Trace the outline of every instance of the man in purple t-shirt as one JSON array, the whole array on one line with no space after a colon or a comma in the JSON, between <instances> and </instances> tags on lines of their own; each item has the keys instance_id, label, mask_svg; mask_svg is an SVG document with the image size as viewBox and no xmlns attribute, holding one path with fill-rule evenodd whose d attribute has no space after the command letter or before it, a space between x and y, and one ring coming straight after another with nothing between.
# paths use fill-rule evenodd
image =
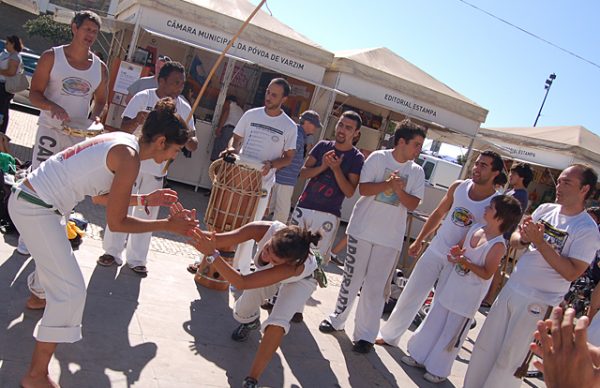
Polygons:
<instances>
[{"instance_id":1,"label":"man in purple t-shirt","mask_svg":"<svg viewBox=\"0 0 600 388\"><path fill-rule=\"evenodd\" d=\"M342 203L345 197L352 197L358 184L361 170L364 162L364 157L357 148L352 145L352 141L360 129L362 122L361 118L356 112L346 111L341 116L336 126L334 141L320 141L312 150L300 172L300 177L310 180L300 197L292 215L291 224L304 226L312 231L320 230L323 236L317 247L327 262L330 249L337 232Z\"/></svg>"}]
</instances>

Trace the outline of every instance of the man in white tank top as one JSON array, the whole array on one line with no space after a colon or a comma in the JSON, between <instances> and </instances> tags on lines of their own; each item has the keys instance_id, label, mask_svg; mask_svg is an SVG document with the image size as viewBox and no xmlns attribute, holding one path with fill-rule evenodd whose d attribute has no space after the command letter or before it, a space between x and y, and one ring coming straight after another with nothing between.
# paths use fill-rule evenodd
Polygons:
<instances>
[{"instance_id":1,"label":"man in white tank top","mask_svg":"<svg viewBox=\"0 0 600 388\"><path fill-rule=\"evenodd\" d=\"M128 103L123 114L123 120L121 130L131 133L138 133L148 114L162 97L172 97L176 102L177 113L185 120L190 116L191 108L181 94L185 83L185 68L178 62L171 61L164 64L161 68L158 78L159 88L143 90L137 93ZM105 229L103 244L104 253L98 260L98 264L105 266L122 263L123 248L126 247L126 258L128 266L134 271L142 276L147 274L147 259L152 233L137 233L133 234L121 233L116 233L110 230L107 225ZM161 188L163 184L163 178L166 174L165 163L159 164L151 160L145 160L141 164L139 173L132 194L144 195ZM158 218L159 207L146 208L141 206L130 206L129 215L142 219L154 220ZM195 137L185 146L191 151L197 149L197 141ZM189 130L195 131L193 115L187 123Z\"/></svg>"},{"instance_id":2,"label":"man in white tank top","mask_svg":"<svg viewBox=\"0 0 600 388\"><path fill-rule=\"evenodd\" d=\"M419 259L393 311L385 325L381 327L376 343L398 346L401 336L409 327L422 304L444 268L448 264L447 255L451 247L459 243L466 235L471 225L478 223L482 223L484 210L496 193L493 182L495 177L504 169L503 161L499 154L492 151L485 151L477 159L472 169L471 179L455 181L436 209L431 214L416 239L409 248L408 252L410 256L418 258L423 248L424 241L440 226L440 228L427 249Z\"/></svg>"},{"instance_id":3,"label":"man in white tank top","mask_svg":"<svg viewBox=\"0 0 600 388\"><path fill-rule=\"evenodd\" d=\"M32 170L37 168L40 164L51 156L86 139L84 137L68 135L61 130L62 123L66 121L87 119L91 117L95 119L101 117L105 110L108 93L108 72L106 66L91 50L101 27L101 18L91 11L78 11L71 22L72 40L68 45L51 48L42 54L32 78L29 97L32 104L40 110L37 133L33 151ZM35 272L30 275L29 284L32 296L27 303L27 308L44 308L44 293L38 282ZM25 255L29 253L23 241L19 238L18 252ZM94 105L90 116L90 103L93 97Z\"/></svg>"}]
</instances>

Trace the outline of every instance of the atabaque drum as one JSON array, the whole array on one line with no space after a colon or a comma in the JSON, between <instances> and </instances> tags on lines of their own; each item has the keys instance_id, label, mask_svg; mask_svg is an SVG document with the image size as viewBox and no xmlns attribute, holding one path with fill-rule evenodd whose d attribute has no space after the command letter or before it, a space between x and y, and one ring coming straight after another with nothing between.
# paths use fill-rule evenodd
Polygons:
<instances>
[{"instance_id":1,"label":"atabaque drum","mask_svg":"<svg viewBox=\"0 0 600 388\"><path fill-rule=\"evenodd\" d=\"M213 162L209 168L209 173L212 183L212 189L204 220L208 229L212 231L223 232L236 229L254 220L258 202L264 194L262 188L262 177L261 173L262 163L255 161L241 158L233 153ZM228 290L229 284L216 270L213 265L202 264L198 269L195 276L195 281L199 284L211 289L222 290ZM222 257L231 263L233 259L233 252L236 247L229 247L228 252L222 251Z\"/></svg>"}]
</instances>

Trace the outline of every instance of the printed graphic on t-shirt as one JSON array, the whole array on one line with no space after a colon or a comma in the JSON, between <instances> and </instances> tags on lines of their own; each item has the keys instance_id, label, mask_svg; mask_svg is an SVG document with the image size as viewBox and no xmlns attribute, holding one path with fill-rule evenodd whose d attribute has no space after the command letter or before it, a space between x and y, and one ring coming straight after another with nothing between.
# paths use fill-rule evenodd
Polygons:
<instances>
[{"instance_id":1,"label":"printed graphic on t-shirt","mask_svg":"<svg viewBox=\"0 0 600 388\"><path fill-rule=\"evenodd\" d=\"M64 161L76 155L86 149L99 144L105 143L114 139L114 136L106 136L102 137L99 137L77 144L66 149L59 153L57 157L59 161Z\"/></svg>"},{"instance_id":2,"label":"printed graphic on t-shirt","mask_svg":"<svg viewBox=\"0 0 600 388\"><path fill-rule=\"evenodd\" d=\"M400 202L399 198L392 188L390 188L376 195L375 201L384 203L389 204L395 206L399 206ZM394 171L386 167L384 175L384 179L387 180L394 172ZM400 177L407 182L407 176Z\"/></svg>"},{"instance_id":3,"label":"printed graphic on t-shirt","mask_svg":"<svg viewBox=\"0 0 600 388\"><path fill-rule=\"evenodd\" d=\"M560 255L569 235L567 231L561 230L553 226L545 220L540 220L545 229L544 232L544 237L545 241L549 243Z\"/></svg>"},{"instance_id":4,"label":"printed graphic on t-shirt","mask_svg":"<svg viewBox=\"0 0 600 388\"><path fill-rule=\"evenodd\" d=\"M454 224L461 227L467 227L472 225L474 217L471 212L467 209L462 207L458 207L453 210L451 215L451 219Z\"/></svg>"},{"instance_id":5,"label":"printed graphic on t-shirt","mask_svg":"<svg viewBox=\"0 0 600 388\"><path fill-rule=\"evenodd\" d=\"M260 160L260 156L263 152L265 148L277 147L277 143L281 143L283 140L283 131L277 128L254 122L249 124L251 125L250 133L246 142L243 147L242 153L248 157Z\"/></svg>"},{"instance_id":6,"label":"printed graphic on t-shirt","mask_svg":"<svg viewBox=\"0 0 600 388\"><path fill-rule=\"evenodd\" d=\"M460 263L456 263L454 268L456 272L459 276L466 276L470 271L470 270L466 268L461 264Z\"/></svg>"},{"instance_id":7,"label":"printed graphic on t-shirt","mask_svg":"<svg viewBox=\"0 0 600 388\"><path fill-rule=\"evenodd\" d=\"M70 77L63 80L62 87L63 92L69 95L78 96L87 96L90 92L92 88L91 84L87 80L77 77Z\"/></svg>"}]
</instances>

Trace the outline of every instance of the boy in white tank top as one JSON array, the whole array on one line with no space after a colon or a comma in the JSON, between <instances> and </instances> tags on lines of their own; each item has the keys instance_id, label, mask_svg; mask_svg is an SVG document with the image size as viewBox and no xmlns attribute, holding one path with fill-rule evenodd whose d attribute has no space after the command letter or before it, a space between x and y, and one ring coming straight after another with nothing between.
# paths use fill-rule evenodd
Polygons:
<instances>
[{"instance_id":1,"label":"boy in white tank top","mask_svg":"<svg viewBox=\"0 0 600 388\"><path fill-rule=\"evenodd\" d=\"M485 151L477 159L472 170L472 178L464 181L455 181L451 186L442 201L430 216L408 251L410 256L419 257L424 242L436 229L441 222L442 225L428 248L419 259L393 311L385 325L381 327L376 343L381 345L386 344L397 346L402 335L409 327L431 289L447 264L446 255L452 246L456 245L465 237L470 226L482 222L484 209L496 193L493 182L495 177L504 169L502 158L494 151Z\"/></svg>"},{"instance_id":2,"label":"boy in white tank top","mask_svg":"<svg viewBox=\"0 0 600 388\"><path fill-rule=\"evenodd\" d=\"M106 65L90 50L101 28L101 18L91 11L78 11L71 22L73 37L70 44L49 49L42 54L32 78L29 97L32 104L41 110L33 151L32 170L36 169L41 163L53 155L84 140L86 137L74 136L64 133L61 128L63 122L87 119L91 117L96 119L102 116L105 110L108 93L108 73ZM35 272L27 279L32 296L27 303L28 308L38 309L44 307L44 292L40 285ZM28 256L29 251L20 237L17 252ZM93 97L94 107L90 115L90 102Z\"/></svg>"},{"instance_id":3,"label":"boy in white tank top","mask_svg":"<svg viewBox=\"0 0 600 388\"><path fill-rule=\"evenodd\" d=\"M435 301L425 320L408 342L408 351L410 355L402 357L402 362L408 365L424 367L426 371L424 377L428 382L438 383L446 380L450 373L452 365L467 335L471 323L479 306L489 287L493 275L506 251L503 233L513 230L521 216L521 208L519 202L512 197L502 195L494 197L485 209L483 217L484 225L476 224L472 226L464 239L450 250L447 259L451 264L446 266L436 289Z\"/></svg>"}]
</instances>

